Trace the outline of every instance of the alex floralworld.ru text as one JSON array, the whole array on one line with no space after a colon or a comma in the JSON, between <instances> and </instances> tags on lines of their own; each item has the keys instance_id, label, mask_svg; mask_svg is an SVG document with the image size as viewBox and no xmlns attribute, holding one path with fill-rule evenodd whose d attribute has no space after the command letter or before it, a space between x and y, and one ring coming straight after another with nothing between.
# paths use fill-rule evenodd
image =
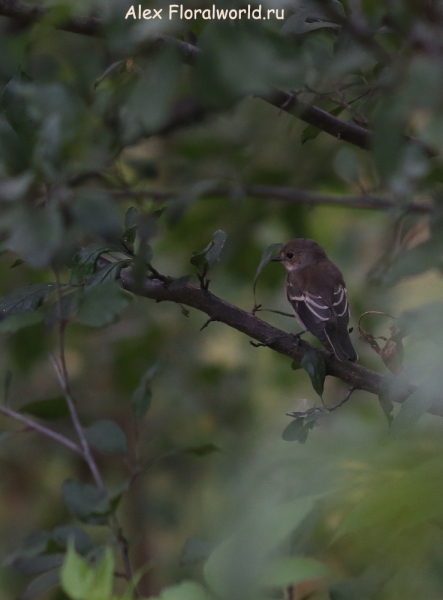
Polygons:
<instances>
[{"instance_id":1,"label":"alex floralworld.ru text","mask_svg":"<svg viewBox=\"0 0 443 600\"><path fill-rule=\"evenodd\" d=\"M125 19L132 18L136 20L140 20L161 19L165 18L171 20L175 18L187 20L194 20L200 18L207 20L233 20L250 19L257 20L284 19L284 9L275 9L263 8L262 5L248 6L241 9L219 9L213 4L211 8L203 9L186 9L182 4L170 4L167 13L163 8L157 9L143 9L141 5L132 5L126 14Z\"/></svg>"}]
</instances>

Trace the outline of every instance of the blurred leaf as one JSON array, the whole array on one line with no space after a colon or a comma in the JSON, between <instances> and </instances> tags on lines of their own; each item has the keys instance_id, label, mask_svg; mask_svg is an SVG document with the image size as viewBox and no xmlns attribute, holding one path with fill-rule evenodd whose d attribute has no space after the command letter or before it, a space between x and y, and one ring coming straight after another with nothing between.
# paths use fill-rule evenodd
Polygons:
<instances>
[{"instance_id":1,"label":"blurred leaf","mask_svg":"<svg viewBox=\"0 0 443 600\"><path fill-rule=\"evenodd\" d=\"M16 259L18 260L15 260L13 264L12 264L10 268L12 269L22 265L25 262L21 259Z\"/></svg>"},{"instance_id":2,"label":"blurred leaf","mask_svg":"<svg viewBox=\"0 0 443 600\"><path fill-rule=\"evenodd\" d=\"M341 23L341 19L345 19L345 12L342 4L337 0L327 0L323 2L316 0L294 0L291 4L291 9L294 13L285 22L282 28L282 32L297 35L321 28L327 28L338 29Z\"/></svg>"},{"instance_id":3,"label":"blurred leaf","mask_svg":"<svg viewBox=\"0 0 443 600\"><path fill-rule=\"evenodd\" d=\"M52 420L69 416L69 410L66 401L64 397L59 397L57 398L40 400L29 403L20 408L20 412L44 419Z\"/></svg>"},{"instance_id":4,"label":"blurred leaf","mask_svg":"<svg viewBox=\"0 0 443 600\"><path fill-rule=\"evenodd\" d=\"M111 597L114 585L114 570L115 562L112 549L107 546L103 557L94 572L94 576L86 596L87 600L103 600Z\"/></svg>"},{"instance_id":5,"label":"blurred leaf","mask_svg":"<svg viewBox=\"0 0 443 600\"><path fill-rule=\"evenodd\" d=\"M41 574L30 582L23 593L20 597L20 600L32 600L39 597L60 585L60 569L55 569Z\"/></svg>"},{"instance_id":6,"label":"blurred leaf","mask_svg":"<svg viewBox=\"0 0 443 600\"><path fill-rule=\"evenodd\" d=\"M326 375L326 366L323 358L319 353L312 349L308 349L305 353L301 361L301 365L309 375L314 389L318 395L322 398L324 387L324 383Z\"/></svg>"},{"instance_id":7,"label":"blurred leaf","mask_svg":"<svg viewBox=\"0 0 443 600\"><path fill-rule=\"evenodd\" d=\"M64 239L64 226L62 216L56 204L45 204L47 205L27 208L22 214L16 225L13 229L7 243L9 249L18 255L30 265L36 268L45 268L49 266L51 262L59 256L61 251Z\"/></svg>"},{"instance_id":8,"label":"blurred leaf","mask_svg":"<svg viewBox=\"0 0 443 600\"><path fill-rule=\"evenodd\" d=\"M191 581L185 581L177 585L170 587L164 589L160 595L151 600L214 600L214 597L199 584Z\"/></svg>"},{"instance_id":9,"label":"blurred leaf","mask_svg":"<svg viewBox=\"0 0 443 600\"><path fill-rule=\"evenodd\" d=\"M266 566L265 571L261 579L262 586L271 587L277 587L282 588L291 585L296 585L309 579L316 579L328 576L330 573L330 568L318 561L307 557L280 557L270 561Z\"/></svg>"},{"instance_id":10,"label":"blurred leaf","mask_svg":"<svg viewBox=\"0 0 443 600\"><path fill-rule=\"evenodd\" d=\"M76 552L73 544L69 544L66 558L61 571L61 584L64 591L74 600L85 600L89 589L93 579L93 572L85 560Z\"/></svg>"},{"instance_id":11,"label":"blurred leaf","mask_svg":"<svg viewBox=\"0 0 443 600\"><path fill-rule=\"evenodd\" d=\"M221 451L219 447L212 443L209 443L196 446L191 446L185 449L186 454L191 454L199 457L203 457L213 453Z\"/></svg>"},{"instance_id":12,"label":"blurred leaf","mask_svg":"<svg viewBox=\"0 0 443 600\"><path fill-rule=\"evenodd\" d=\"M135 419L140 420L145 416L151 405L152 393L150 386L153 378L162 367L164 363L160 360L157 360L154 364L149 367L140 380L139 384L132 397L131 401L132 411Z\"/></svg>"},{"instance_id":13,"label":"blurred leaf","mask_svg":"<svg viewBox=\"0 0 443 600\"><path fill-rule=\"evenodd\" d=\"M127 453L127 439L125 434L119 425L113 421L109 420L101 420L84 429L86 437L90 444L103 453L111 455L122 456Z\"/></svg>"},{"instance_id":14,"label":"blurred leaf","mask_svg":"<svg viewBox=\"0 0 443 600\"><path fill-rule=\"evenodd\" d=\"M185 566L197 563L204 559L206 559L214 549L215 543L194 538L188 538L185 543L179 562L180 566Z\"/></svg>"},{"instance_id":15,"label":"blurred leaf","mask_svg":"<svg viewBox=\"0 0 443 600\"><path fill-rule=\"evenodd\" d=\"M135 242L140 216L138 211L135 207L130 207L126 212L125 216L124 227L125 230L122 239L127 242L132 244Z\"/></svg>"},{"instance_id":16,"label":"blurred leaf","mask_svg":"<svg viewBox=\"0 0 443 600\"><path fill-rule=\"evenodd\" d=\"M12 564L13 568L20 573L27 574L35 574L44 572L53 569L62 565L64 557L64 553L55 553L32 557L18 557Z\"/></svg>"},{"instance_id":17,"label":"blurred leaf","mask_svg":"<svg viewBox=\"0 0 443 600\"><path fill-rule=\"evenodd\" d=\"M114 511L121 496L111 499L104 499L100 491L94 485L86 484L74 479L67 479L62 486L62 491L64 499L70 512L80 520L86 523L100 525L107 524L108 518Z\"/></svg>"},{"instance_id":18,"label":"blurred leaf","mask_svg":"<svg viewBox=\"0 0 443 600\"><path fill-rule=\"evenodd\" d=\"M114 62L109 66L108 66L102 74L102 75L97 78L94 82L94 83L93 87L95 91L96 89L101 82L110 74L115 70L126 62L125 59Z\"/></svg>"},{"instance_id":19,"label":"blurred leaf","mask_svg":"<svg viewBox=\"0 0 443 600\"><path fill-rule=\"evenodd\" d=\"M57 298L56 302L46 311L45 319L45 323L48 328L51 329L61 321L68 321L72 318L78 307L79 302L83 294L83 290L75 287L70 287L66 286L63 290L61 299Z\"/></svg>"},{"instance_id":20,"label":"blurred leaf","mask_svg":"<svg viewBox=\"0 0 443 600\"><path fill-rule=\"evenodd\" d=\"M132 301L132 295L124 291L116 282L105 282L86 291L81 299L77 317L79 321L85 325L92 327L101 327L113 323L119 315Z\"/></svg>"},{"instance_id":21,"label":"blurred leaf","mask_svg":"<svg viewBox=\"0 0 443 600\"><path fill-rule=\"evenodd\" d=\"M128 102L123 108L121 112L124 128L124 139L126 143L133 143L139 139L141 135L151 134L163 126L167 120L177 85L179 75L182 65L174 47L167 47L164 51L151 58L147 72L142 74L135 84Z\"/></svg>"},{"instance_id":22,"label":"blurred leaf","mask_svg":"<svg viewBox=\"0 0 443 600\"><path fill-rule=\"evenodd\" d=\"M0 299L0 316L8 316L26 312L34 311L46 301L57 286L53 283L36 283L15 290L10 294Z\"/></svg>"},{"instance_id":23,"label":"blurred leaf","mask_svg":"<svg viewBox=\"0 0 443 600\"><path fill-rule=\"evenodd\" d=\"M24 313L14 314L8 317L4 321L0 322L0 333L13 333L18 331L24 328L34 325L43 321L44 315L40 312L32 312L28 313Z\"/></svg>"},{"instance_id":24,"label":"blurred leaf","mask_svg":"<svg viewBox=\"0 0 443 600\"><path fill-rule=\"evenodd\" d=\"M99 236L104 240L113 241L117 241L122 237L123 233L119 211L115 203L108 193L101 191L93 192L80 192L71 208L72 213L76 221L83 231Z\"/></svg>"},{"instance_id":25,"label":"blurred leaf","mask_svg":"<svg viewBox=\"0 0 443 600\"><path fill-rule=\"evenodd\" d=\"M309 431L312 430L315 424L315 420L307 420L304 416L299 418L295 418L284 430L282 434L282 439L286 441L297 441L303 444L306 442Z\"/></svg>"},{"instance_id":26,"label":"blurred leaf","mask_svg":"<svg viewBox=\"0 0 443 600\"><path fill-rule=\"evenodd\" d=\"M275 550L302 522L312 509L317 497L310 496L299 498L290 502L263 507L258 502L251 513L245 516L233 535L217 546L211 554L204 567L204 574L206 582L217 595L223 598L241 598L245 597L256 598L259 594L259 579L270 557L274 554Z\"/></svg>"},{"instance_id":27,"label":"blurred leaf","mask_svg":"<svg viewBox=\"0 0 443 600\"><path fill-rule=\"evenodd\" d=\"M275 243L268 246L263 253L258 267L254 277L253 288L254 299L255 298L256 288L257 283L258 279L264 268L270 261L273 253L277 250L279 250L283 247L283 243Z\"/></svg>"},{"instance_id":28,"label":"blurred leaf","mask_svg":"<svg viewBox=\"0 0 443 600\"><path fill-rule=\"evenodd\" d=\"M3 113L11 126L17 134L25 138L31 138L35 135L37 128L37 123L30 115L28 107L28 103L24 94L24 89L27 85L32 84L32 80L24 71L20 70L9 82L4 89L1 98L1 108Z\"/></svg>"},{"instance_id":29,"label":"blurred leaf","mask_svg":"<svg viewBox=\"0 0 443 600\"><path fill-rule=\"evenodd\" d=\"M192 185L185 188L169 203L166 210L167 212L168 221L172 224L177 224L182 219L186 212L188 210L202 197L213 189L217 182L211 179L204 179L198 181Z\"/></svg>"},{"instance_id":30,"label":"blurred leaf","mask_svg":"<svg viewBox=\"0 0 443 600\"><path fill-rule=\"evenodd\" d=\"M76 551L84 555L92 549L92 543L88 534L83 530L77 527L68 525L66 526L61 526L54 529L52 533L52 539L61 549L67 549L69 540L73 540Z\"/></svg>"},{"instance_id":31,"label":"blurred leaf","mask_svg":"<svg viewBox=\"0 0 443 600\"><path fill-rule=\"evenodd\" d=\"M399 411L392 423L392 433L403 433L411 429L426 412L435 404L436 400L435 394L433 389L419 388L402 403Z\"/></svg>"}]
</instances>

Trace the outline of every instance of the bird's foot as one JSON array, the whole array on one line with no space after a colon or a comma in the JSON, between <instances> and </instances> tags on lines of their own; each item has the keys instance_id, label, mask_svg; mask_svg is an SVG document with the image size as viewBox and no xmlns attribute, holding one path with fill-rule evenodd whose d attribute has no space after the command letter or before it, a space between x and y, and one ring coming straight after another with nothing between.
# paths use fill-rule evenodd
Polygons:
<instances>
[{"instance_id":1,"label":"bird's foot","mask_svg":"<svg viewBox=\"0 0 443 600\"><path fill-rule=\"evenodd\" d=\"M295 342L295 346L298 347L300 344L300 339L303 334L307 332L304 331L302 331L296 334L291 334Z\"/></svg>"}]
</instances>

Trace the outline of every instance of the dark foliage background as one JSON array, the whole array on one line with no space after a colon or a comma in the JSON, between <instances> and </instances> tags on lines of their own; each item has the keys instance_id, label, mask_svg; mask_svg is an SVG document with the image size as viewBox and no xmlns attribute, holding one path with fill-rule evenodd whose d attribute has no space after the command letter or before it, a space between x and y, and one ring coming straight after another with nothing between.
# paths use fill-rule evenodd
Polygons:
<instances>
[{"instance_id":1,"label":"dark foliage background","mask_svg":"<svg viewBox=\"0 0 443 600\"><path fill-rule=\"evenodd\" d=\"M164 600L282 598L343 600L440 598L443 592L442 363L442 293L443 7L440 2L356 0L283 0L262 5L285 10L285 20L231 22L166 19L168 4L144 2L143 8L163 7L164 20L125 20L129 2L68 2L28 4L0 0L0 293L0 377L3 381L0 444L0 537L2 598L102 599L158 596ZM180 301L156 303L142 285L147 277L180 295L187 285L208 285L211 293L250 313L256 305L287 313L281 266L264 264L253 293L254 276L267 247L296 237L314 237L344 272L353 311L353 339L363 366L383 374L383 379L345 365L339 377L324 377L324 359L310 350L302 365L268 348L252 348L249 336L229 319L203 327L209 317ZM296 321L273 311L255 314L284 331L297 332ZM68 408L82 423L83 447L68 448L65 440L77 440ZM330 409L345 399L350 383L359 389L337 410L324 410L308 374ZM359 338L357 321L366 310L390 314L364 316L365 339ZM131 293L120 289L132 266ZM242 8L225 0L216 7ZM48 440L48 428L60 437ZM185 7L206 8L195 1ZM300 412L296 421L285 413Z\"/></svg>"}]
</instances>

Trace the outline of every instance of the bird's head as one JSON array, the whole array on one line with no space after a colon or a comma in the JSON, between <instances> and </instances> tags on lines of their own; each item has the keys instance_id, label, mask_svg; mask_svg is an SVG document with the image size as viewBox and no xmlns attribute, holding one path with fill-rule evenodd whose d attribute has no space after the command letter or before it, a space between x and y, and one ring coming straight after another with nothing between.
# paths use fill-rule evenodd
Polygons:
<instances>
[{"instance_id":1,"label":"bird's head","mask_svg":"<svg viewBox=\"0 0 443 600\"><path fill-rule=\"evenodd\" d=\"M319 244L313 240L309 239L298 238L287 243L281 250L278 256L272 260L275 262L281 262L285 267L288 272L296 270L326 256L325 252Z\"/></svg>"}]
</instances>

